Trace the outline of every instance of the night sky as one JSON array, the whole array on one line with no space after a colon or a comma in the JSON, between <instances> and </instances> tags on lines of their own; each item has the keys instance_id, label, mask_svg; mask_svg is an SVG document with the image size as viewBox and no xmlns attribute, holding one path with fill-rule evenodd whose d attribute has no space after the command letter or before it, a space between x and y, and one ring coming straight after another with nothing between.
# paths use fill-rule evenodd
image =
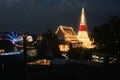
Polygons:
<instances>
[{"instance_id":1,"label":"night sky","mask_svg":"<svg viewBox=\"0 0 120 80\"><path fill-rule=\"evenodd\" d=\"M49 29L51 29L54 33L59 25L72 26L76 32L78 30L78 26L80 21L80 17L82 4L84 4L85 8L85 11L87 20L87 24L90 31L91 31L93 27L104 23L108 21L106 20L109 20L110 16L116 15L120 16L120 0L0 0L0 32L4 32L11 31L20 32L37 33L41 33L46 31Z\"/></svg>"}]
</instances>

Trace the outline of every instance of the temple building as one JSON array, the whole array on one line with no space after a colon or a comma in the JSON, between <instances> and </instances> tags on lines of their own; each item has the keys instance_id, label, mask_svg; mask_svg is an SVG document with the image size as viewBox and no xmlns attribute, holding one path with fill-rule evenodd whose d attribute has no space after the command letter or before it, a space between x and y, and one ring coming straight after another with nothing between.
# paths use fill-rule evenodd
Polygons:
<instances>
[{"instance_id":1,"label":"temple building","mask_svg":"<svg viewBox=\"0 0 120 80\"><path fill-rule=\"evenodd\" d=\"M57 34L60 42L59 49L60 47L60 51L68 51L69 49L69 47L70 43L72 47L76 47L80 46L81 42L78 41L77 36L72 27L69 27L60 25L59 27L58 25L58 28L55 33Z\"/></svg>"},{"instance_id":2,"label":"temple building","mask_svg":"<svg viewBox=\"0 0 120 80\"><path fill-rule=\"evenodd\" d=\"M94 48L94 45L92 45L92 41L90 39L88 35L88 33L89 35L87 26L86 21L85 14L84 7L82 7L81 20L79 27L79 30L77 35L77 39L81 42L82 42L82 47L89 48Z\"/></svg>"},{"instance_id":3,"label":"temple building","mask_svg":"<svg viewBox=\"0 0 120 80\"><path fill-rule=\"evenodd\" d=\"M60 51L68 51L70 46L70 43L73 48L76 47L92 48L94 48L94 45L92 45L92 41L90 40L87 26L86 21L84 9L84 8L83 6L82 10L80 22L78 33L76 34L73 28L71 27L65 26L61 26L63 25L58 26L58 28L55 33L56 35L57 33L60 42L59 49L60 47Z\"/></svg>"}]
</instances>

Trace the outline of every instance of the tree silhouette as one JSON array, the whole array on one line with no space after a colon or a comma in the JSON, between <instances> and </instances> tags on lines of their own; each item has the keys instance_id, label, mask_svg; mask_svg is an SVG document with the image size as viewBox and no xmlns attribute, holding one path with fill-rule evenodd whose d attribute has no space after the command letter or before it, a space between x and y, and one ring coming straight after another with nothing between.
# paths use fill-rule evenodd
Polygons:
<instances>
[{"instance_id":1,"label":"tree silhouette","mask_svg":"<svg viewBox=\"0 0 120 80\"><path fill-rule=\"evenodd\" d=\"M72 48L71 46L70 48L67 55L69 59L81 60L84 61L82 60L86 61L90 61L91 57L91 51L90 53L91 50L86 48L80 47Z\"/></svg>"},{"instance_id":2,"label":"tree silhouette","mask_svg":"<svg viewBox=\"0 0 120 80\"><path fill-rule=\"evenodd\" d=\"M48 57L48 56L45 55L50 54L52 55L50 56L49 57L51 57L60 58L62 55L60 53L59 47L58 46L59 44L57 35L50 30L48 30L48 31L42 34L42 39L40 47L39 46L40 52L40 56L43 57Z\"/></svg>"},{"instance_id":3,"label":"tree silhouette","mask_svg":"<svg viewBox=\"0 0 120 80\"><path fill-rule=\"evenodd\" d=\"M120 18L117 16L112 16L108 22L109 23L106 23L102 25L95 27L93 30L94 43L96 46L98 50L99 48L99 51L105 53L109 54L109 56L113 56L118 55L119 57L120 51Z\"/></svg>"}]
</instances>

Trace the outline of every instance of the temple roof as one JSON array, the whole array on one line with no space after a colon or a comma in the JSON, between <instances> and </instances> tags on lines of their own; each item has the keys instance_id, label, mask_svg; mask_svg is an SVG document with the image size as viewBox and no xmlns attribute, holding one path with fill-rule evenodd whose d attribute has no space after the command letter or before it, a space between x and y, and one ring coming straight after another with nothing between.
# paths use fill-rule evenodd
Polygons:
<instances>
[{"instance_id":1,"label":"temple roof","mask_svg":"<svg viewBox=\"0 0 120 80\"><path fill-rule=\"evenodd\" d=\"M59 27L58 25L58 28L55 33L57 34L59 39L64 39L66 41L70 42L74 42L78 41L77 38L77 36L72 27L69 27L60 25Z\"/></svg>"}]
</instances>

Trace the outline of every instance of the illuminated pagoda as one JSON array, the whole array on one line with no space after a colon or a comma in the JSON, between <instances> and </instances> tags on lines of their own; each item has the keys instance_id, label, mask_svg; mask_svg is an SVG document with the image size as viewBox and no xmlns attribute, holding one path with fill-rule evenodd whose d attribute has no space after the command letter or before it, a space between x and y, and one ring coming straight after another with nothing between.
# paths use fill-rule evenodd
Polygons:
<instances>
[{"instance_id":1,"label":"illuminated pagoda","mask_svg":"<svg viewBox=\"0 0 120 80\"><path fill-rule=\"evenodd\" d=\"M60 42L59 49L60 47L60 51L68 51L69 49L69 44L73 45L72 46L72 47L76 47L80 46L81 43L78 41L77 36L72 27L69 27L60 25L59 27L58 25L58 28L55 33L56 34L57 34Z\"/></svg>"},{"instance_id":2,"label":"illuminated pagoda","mask_svg":"<svg viewBox=\"0 0 120 80\"><path fill-rule=\"evenodd\" d=\"M95 46L92 45L92 41L90 39L88 35L88 30L86 22L85 14L84 9L84 7L82 7L81 20L79 27L79 30L77 35L77 39L82 42L82 47L89 48L93 48Z\"/></svg>"}]
</instances>

